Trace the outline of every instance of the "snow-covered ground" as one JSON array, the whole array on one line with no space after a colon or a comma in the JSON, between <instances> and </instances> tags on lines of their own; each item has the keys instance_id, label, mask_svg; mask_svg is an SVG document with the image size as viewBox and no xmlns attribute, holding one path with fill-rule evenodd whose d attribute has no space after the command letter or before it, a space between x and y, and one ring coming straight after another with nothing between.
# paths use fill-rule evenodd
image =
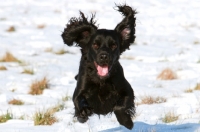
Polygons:
<instances>
[{"instance_id":1,"label":"snow-covered ground","mask_svg":"<svg viewBox=\"0 0 200 132\"><path fill-rule=\"evenodd\" d=\"M15 119L9 120L5 123L0 123L0 132L94 132L98 131L105 132L128 132L129 130L119 125L114 115L101 116L100 118L94 114L87 123L81 124L76 121L73 117L73 104L71 100L63 101L63 97L71 97L73 93L76 83L74 77L77 73L79 63L80 55L79 49L75 47L68 47L64 45L60 36L66 24L71 17L79 15L79 9L89 16L96 11L96 18L100 28L106 28L113 29L117 23L121 21L122 17L118 12L114 10L115 3L124 3L124 1L110 0L34 0L0 0L0 59L8 51L24 63L24 64L13 62L0 62L0 66L4 66L8 69L0 72L0 116L10 111ZM145 0L127 0L126 3L137 10L136 42L131 48L122 55L120 61L124 68L125 76L131 84L135 92L137 106L136 111L137 113L134 119L135 124L132 132L200 132L200 90L193 90L200 81L200 1L196 0L153 0L149 1ZM55 106L60 103L64 105L64 109L54 114L59 121L50 126L34 126L33 117L35 112ZM49 80L50 88L45 90L42 95L32 95L28 94L32 82L47 76ZM177 75L177 79L173 80L158 80L157 76L164 68L171 68ZM166 99L166 102L153 104L140 104L140 100L144 96L162 97ZM164 123L162 120L167 112L172 112L179 117L176 121L169 123ZM8 104L11 99L18 99L24 101L24 105L19 106ZM24 68L34 69L35 75L22 74ZM63 55L58 55L53 53L62 49L71 52ZM15 29L14 33L7 31L12 25ZM191 88L193 92L185 92ZM23 120L19 117L23 116Z\"/></svg>"}]
</instances>

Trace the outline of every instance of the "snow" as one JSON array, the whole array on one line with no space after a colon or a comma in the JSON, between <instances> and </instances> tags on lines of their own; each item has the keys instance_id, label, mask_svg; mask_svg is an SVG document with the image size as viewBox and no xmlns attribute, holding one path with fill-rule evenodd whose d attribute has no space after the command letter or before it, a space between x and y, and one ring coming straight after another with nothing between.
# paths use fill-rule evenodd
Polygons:
<instances>
[{"instance_id":1,"label":"snow","mask_svg":"<svg viewBox=\"0 0 200 132\"><path fill-rule=\"evenodd\" d=\"M72 97L73 92L76 84L74 77L77 73L79 64L80 56L79 48L65 46L60 36L66 24L71 17L78 16L79 10L83 11L89 17L92 13L96 13L97 24L99 24L99 28L104 28L113 29L122 18L121 14L114 10L115 3L126 3L137 10L136 37L135 45L132 45L130 50L126 51L121 57L120 61L124 68L124 72L127 79L134 89L137 103L142 96L149 95L155 97L159 96L167 98L167 102L156 104L139 104L136 108L136 116L134 119L134 127L131 132L200 132L200 90L194 90L190 93L183 92L188 89L193 89L200 81L200 15L197 14L200 12L200 2L188 0L167 0L163 1L155 0L148 1L144 0L136 1L128 0L124 1L104 0L99 1L95 0L58 0L8 0L10 1L0 0L0 57L8 51L25 63L24 65L13 62L0 62L0 66L4 66L8 69L5 71L0 71L0 115L10 111L15 118L4 123L0 123L0 132L94 132L98 131L103 132L130 132L124 127L119 125L114 114L100 117L94 115L84 124L78 123L73 117L73 104L71 100L63 101L63 98L67 96ZM64 103L64 109L54 114L60 120L50 126L34 126L33 117L35 112L55 106L60 103ZM40 79L46 76L50 81L50 88L45 90L42 95L32 95L28 94L32 82ZM158 80L157 76L164 68L170 68L176 72L178 79L172 80ZM167 112L173 112L180 117L178 120L170 123L165 123L161 120ZM26 103L20 106L7 104L11 99L20 99ZM32 75L22 74L23 68L32 68L36 74ZM71 52L63 55L59 55L52 53L60 50L61 48ZM11 26L15 27L16 31L10 32L5 31ZM47 49L52 49L53 52L46 52ZM18 118L24 116L24 121ZM44 28L37 28L43 24Z\"/></svg>"}]
</instances>

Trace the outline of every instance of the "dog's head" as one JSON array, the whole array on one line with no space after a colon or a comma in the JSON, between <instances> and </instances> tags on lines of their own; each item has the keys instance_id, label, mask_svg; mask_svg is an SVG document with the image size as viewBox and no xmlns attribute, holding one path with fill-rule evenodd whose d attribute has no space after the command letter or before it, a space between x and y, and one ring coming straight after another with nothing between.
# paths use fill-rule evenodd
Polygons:
<instances>
[{"instance_id":1,"label":"dog's head","mask_svg":"<svg viewBox=\"0 0 200 132\"><path fill-rule=\"evenodd\" d=\"M114 30L98 29L96 25L95 27L94 15L93 14L91 18L92 19L88 20L87 19L81 11L80 14L80 18L71 18L64 31L62 34L63 42L69 46L72 46L74 42L75 42L77 46L81 47L82 52L83 54L87 54L88 58L88 60L94 64L97 70L98 75L101 77L105 77L109 75L109 71L111 70L114 63L118 61L120 54L126 50L127 49L129 49L130 44L134 42L135 38L135 23L136 19L135 17L136 11L134 10L130 7L126 5L122 5L124 6L116 6L118 7L118 11L121 12L124 17L124 19L116 26Z\"/></svg>"}]
</instances>

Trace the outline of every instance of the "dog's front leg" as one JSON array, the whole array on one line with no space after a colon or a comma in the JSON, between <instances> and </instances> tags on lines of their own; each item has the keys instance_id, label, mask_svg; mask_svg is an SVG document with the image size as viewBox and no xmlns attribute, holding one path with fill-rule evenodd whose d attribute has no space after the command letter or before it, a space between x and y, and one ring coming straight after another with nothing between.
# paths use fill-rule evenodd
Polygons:
<instances>
[{"instance_id":1,"label":"dog's front leg","mask_svg":"<svg viewBox=\"0 0 200 132\"><path fill-rule=\"evenodd\" d=\"M75 107L75 115L77 118L79 122L83 123L87 121L88 120L88 116L90 116L93 112L92 113L92 108L90 108L90 107L85 97L84 98L84 93L85 93L87 89L85 77L83 75L82 77L80 76L82 78L78 78L77 85L77 86L74 92L73 96L73 100Z\"/></svg>"},{"instance_id":2,"label":"dog's front leg","mask_svg":"<svg viewBox=\"0 0 200 132\"><path fill-rule=\"evenodd\" d=\"M118 63L117 71L118 71L116 75L114 77L113 75L112 82L113 84L118 93L119 97L118 102L117 100L116 104L113 109L118 121L119 121L120 124L123 125L129 129L132 129L133 127L132 116L134 116L135 112L134 98L134 94L133 90L131 86L125 78L124 75L123 70L120 64Z\"/></svg>"},{"instance_id":3,"label":"dog's front leg","mask_svg":"<svg viewBox=\"0 0 200 132\"><path fill-rule=\"evenodd\" d=\"M133 125L132 116L134 116L135 112L134 99L133 90L132 92L131 87L127 87L127 89L125 88L127 90L124 90L120 91L120 98L117 102L114 108L114 112L117 118L117 119L122 126L123 124L126 128L131 129L132 129L134 124ZM124 86L126 86L125 84Z\"/></svg>"},{"instance_id":4,"label":"dog's front leg","mask_svg":"<svg viewBox=\"0 0 200 132\"><path fill-rule=\"evenodd\" d=\"M119 99L116 104L115 108L116 110L121 109L126 109L128 114L133 114L135 113L131 113L130 110L133 109L133 111L135 106L134 103L134 93L132 88L128 82L127 82L125 78L124 78L122 82L120 84L116 84L116 88L118 89L119 97Z\"/></svg>"}]
</instances>

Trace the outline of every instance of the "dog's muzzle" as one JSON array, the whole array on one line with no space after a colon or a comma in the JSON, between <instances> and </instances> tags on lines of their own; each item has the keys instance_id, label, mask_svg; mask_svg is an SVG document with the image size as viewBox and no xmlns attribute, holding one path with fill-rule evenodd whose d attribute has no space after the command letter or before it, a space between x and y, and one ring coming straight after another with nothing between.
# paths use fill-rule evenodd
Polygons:
<instances>
[{"instance_id":1,"label":"dog's muzzle","mask_svg":"<svg viewBox=\"0 0 200 132\"><path fill-rule=\"evenodd\" d=\"M94 62L95 66L97 70L97 72L100 77L104 77L109 75L109 63L108 65L110 58L109 60L109 56L108 53L104 52L101 52L98 56L97 58L97 62Z\"/></svg>"},{"instance_id":2,"label":"dog's muzzle","mask_svg":"<svg viewBox=\"0 0 200 132\"><path fill-rule=\"evenodd\" d=\"M97 72L97 73L100 77L101 78L108 77L110 73L114 63L116 62L112 59L110 57L108 53L103 51L103 53L102 51L99 55L98 53L97 59L98 60L94 61L94 64L96 68Z\"/></svg>"}]
</instances>

